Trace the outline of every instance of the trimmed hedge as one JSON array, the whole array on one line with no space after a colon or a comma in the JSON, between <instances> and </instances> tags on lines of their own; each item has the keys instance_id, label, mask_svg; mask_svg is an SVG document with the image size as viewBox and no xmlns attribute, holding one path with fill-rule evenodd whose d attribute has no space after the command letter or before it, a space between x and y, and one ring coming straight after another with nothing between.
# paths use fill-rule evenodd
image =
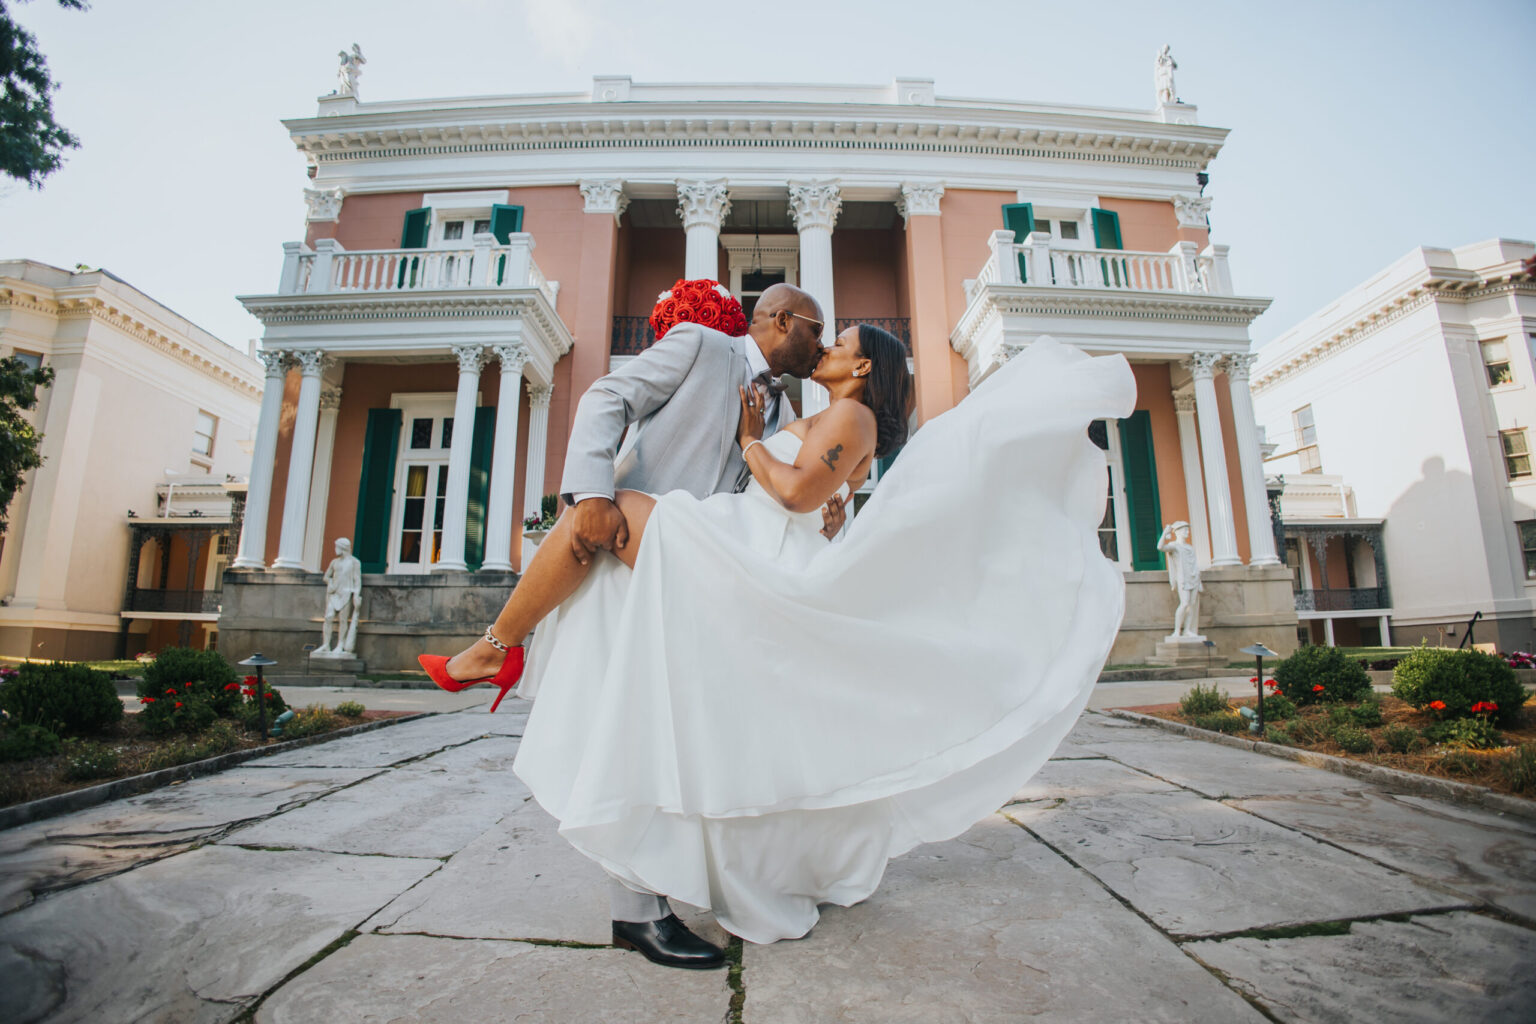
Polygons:
<instances>
[{"instance_id":1,"label":"trimmed hedge","mask_svg":"<svg viewBox=\"0 0 1536 1024\"><path fill-rule=\"evenodd\" d=\"M111 678L106 674L80 664L60 663L23 663L0 686L0 708L7 712L15 723L38 725L61 736L97 733L123 718L123 708Z\"/></svg>"},{"instance_id":2,"label":"trimmed hedge","mask_svg":"<svg viewBox=\"0 0 1536 1024\"><path fill-rule=\"evenodd\" d=\"M1320 702L1358 701L1373 692L1369 677L1359 661L1348 657L1341 648L1309 645L1300 647L1290 656L1277 663L1272 676L1282 695L1299 707Z\"/></svg>"},{"instance_id":3,"label":"trimmed hedge","mask_svg":"<svg viewBox=\"0 0 1536 1024\"><path fill-rule=\"evenodd\" d=\"M1529 695L1502 658L1475 650L1438 648L1424 646L1404 657L1394 671L1393 692L1399 699L1421 710L1433 710L1442 718L1464 718L1474 714L1473 706L1482 702L1494 703L1498 709L1492 713L1494 721L1507 727L1515 725ZM1438 700L1444 707L1430 707Z\"/></svg>"}]
</instances>

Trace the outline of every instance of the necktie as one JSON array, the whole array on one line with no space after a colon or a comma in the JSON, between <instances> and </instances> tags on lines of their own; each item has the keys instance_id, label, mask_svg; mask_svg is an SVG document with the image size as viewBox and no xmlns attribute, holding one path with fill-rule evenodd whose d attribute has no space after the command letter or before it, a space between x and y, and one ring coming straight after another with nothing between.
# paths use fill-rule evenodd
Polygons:
<instances>
[{"instance_id":1,"label":"necktie","mask_svg":"<svg viewBox=\"0 0 1536 1024\"><path fill-rule=\"evenodd\" d=\"M765 370L753 377L753 383L766 389L770 397L775 399L786 390L786 386L779 378L772 375L770 371Z\"/></svg>"}]
</instances>

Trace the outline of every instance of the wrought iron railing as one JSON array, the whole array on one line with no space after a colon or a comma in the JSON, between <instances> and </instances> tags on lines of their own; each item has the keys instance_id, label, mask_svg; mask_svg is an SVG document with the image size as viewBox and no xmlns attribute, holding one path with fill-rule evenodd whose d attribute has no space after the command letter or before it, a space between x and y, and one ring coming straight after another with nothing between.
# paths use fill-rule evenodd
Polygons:
<instances>
[{"instance_id":1,"label":"wrought iron railing","mask_svg":"<svg viewBox=\"0 0 1536 1024\"><path fill-rule=\"evenodd\" d=\"M1295 606L1297 611L1343 611L1380 609L1388 607L1388 600L1385 588L1347 588L1320 590L1300 590L1295 593Z\"/></svg>"},{"instance_id":2,"label":"wrought iron railing","mask_svg":"<svg viewBox=\"0 0 1536 1024\"><path fill-rule=\"evenodd\" d=\"M910 318L900 317L837 317L836 322L836 330L839 334L848 328L860 323L867 323L891 333L903 343L909 356L912 352L910 332Z\"/></svg>"},{"instance_id":3,"label":"wrought iron railing","mask_svg":"<svg viewBox=\"0 0 1536 1024\"><path fill-rule=\"evenodd\" d=\"M126 611L170 613L177 614L202 613L216 613L220 612L221 590L174 590L138 588L129 590Z\"/></svg>"},{"instance_id":4,"label":"wrought iron railing","mask_svg":"<svg viewBox=\"0 0 1536 1024\"><path fill-rule=\"evenodd\" d=\"M655 338L649 323L649 318L645 316L613 316L610 346L610 354L617 356L630 356L637 355L655 343Z\"/></svg>"}]
</instances>

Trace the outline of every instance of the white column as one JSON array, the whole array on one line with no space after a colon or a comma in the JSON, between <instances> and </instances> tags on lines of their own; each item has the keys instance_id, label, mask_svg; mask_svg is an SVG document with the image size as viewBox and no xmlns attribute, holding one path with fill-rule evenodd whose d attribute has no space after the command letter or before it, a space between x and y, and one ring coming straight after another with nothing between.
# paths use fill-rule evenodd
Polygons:
<instances>
[{"instance_id":1,"label":"white column","mask_svg":"<svg viewBox=\"0 0 1536 1024\"><path fill-rule=\"evenodd\" d=\"M454 411L454 424L450 448L441 556L430 570L435 573L468 571L465 557L467 512L470 476L470 464L479 376L484 356L483 347L478 345L462 345L453 347L459 369Z\"/></svg>"},{"instance_id":2,"label":"white column","mask_svg":"<svg viewBox=\"0 0 1536 1024\"><path fill-rule=\"evenodd\" d=\"M1385 615L1379 616L1379 625L1381 646L1392 646L1390 635L1390 617Z\"/></svg>"},{"instance_id":3,"label":"white column","mask_svg":"<svg viewBox=\"0 0 1536 1024\"><path fill-rule=\"evenodd\" d=\"M278 556L271 566L276 569L303 569L304 543L316 440L322 374L330 362L319 349L294 352L301 371L301 381L296 410Z\"/></svg>"},{"instance_id":4,"label":"white column","mask_svg":"<svg viewBox=\"0 0 1536 1024\"><path fill-rule=\"evenodd\" d=\"M548 414L553 390L552 386L538 386L529 381L530 416L529 431L526 447L527 451L524 500L523 505L525 519L539 513L544 492L545 463L548 427ZM525 543L522 555L522 565L525 570L531 555L529 547Z\"/></svg>"},{"instance_id":5,"label":"white column","mask_svg":"<svg viewBox=\"0 0 1536 1024\"><path fill-rule=\"evenodd\" d=\"M678 211L686 232L685 278L717 280L719 272L719 236L722 223L731 206L725 179L709 181L677 181Z\"/></svg>"},{"instance_id":6,"label":"white column","mask_svg":"<svg viewBox=\"0 0 1536 1024\"><path fill-rule=\"evenodd\" d=\"M1197 421L1200 435L1207 505L1212 543L1212 566L1240 565L1235 539L1235 528L1214 377L1216 365L1223 356L1213 353L1198 353L1191 356L1189 365L1194 379Z\"/></svg>"},{"instance_id":7,"label":"white column","mask_svg":"<svg viewBox=\"0 0 1536 1024\"><path fill-rule=\"evenodd\" d=\"M1256 422L1249 385L1250 370L1258 358L1250 353L1227 356L1226 365L1240 466L1241 480L1250 542L1250 565L1278 565L1279 561L1275 548Z\"/></svg>"},{"instance_id":8,"label":"white column","mask_svg":"<svg viewBox=\"0 0 1536 1024\"><path fill-rule=\"evenodd\" d=\"M315 572L323 571L321 563L326 551L325 523L328 501L336 425L341 397L340 386L326 386L322 383L320 407L303 558L305 570Z\"/></svg>"},{"instance_id":9,"label":"white column","mask_svg":"<svg viewBox=\"0 0 1536 1024\"><path fill-rule=\"evenodd\" d=\"M789 206L799 234L800 286L820 303L825 325L822 343L828 346L836 336L832 248L831 233L841 206L839 184L832 182L789 183ZM802 383L802 414L808 416L827 407L829 399L824 388L807 380Z\"/></svg>"},{"instance_id":10,"label":"white column","mask_svg":"<svg viewBox=\"0 0 1536 1024\"><path fill-rule=\"evenodd\" d=\"M500 378L488 505L484 560L481 569L492 571L513 571L510 559L513 524L514 490L518 451L518 421L523 369L529 357L526 348L520 343L494 346L492 351L500 364Z\"/></svg>"},{"instance_id":11,"label":"white column","mask_svg":"<svg viewBox=\"0 0 1536 1024\"><path fill-rule=\"evenodd\" d=\"M1325 640L1326 646L1331 647L1336 646L1333 621L1332 617L1324 618L1325 636Z\"/></svg>"},{"instance_id":12,"label":"white column","mask_svg":"<svg viewBox=\"0 0 1536 1024\"><path fill-rule=\"evenodd\" d=\"M272 479L287 365L284 352L278 351L261 351L256 354L266 367L262 403L259 415L238 553L232 567L239 569L266 569L265 549Z\"/></svg>"},{"instance_id":13,"label":"white column","mask_svg":"<svg viewBox=\"0 0 1536 1024\"><path fill-rule=\"evenodd\" d=\"M1174 394L1175 406L1191 534L1199 565L1203 568L1209 566L1211 559L1210 535L1206 512L1203 475L1201 471L1198 437L1195 416L1195 399L1193 393L1181 393Z\"/></svg>"}]
</instances>

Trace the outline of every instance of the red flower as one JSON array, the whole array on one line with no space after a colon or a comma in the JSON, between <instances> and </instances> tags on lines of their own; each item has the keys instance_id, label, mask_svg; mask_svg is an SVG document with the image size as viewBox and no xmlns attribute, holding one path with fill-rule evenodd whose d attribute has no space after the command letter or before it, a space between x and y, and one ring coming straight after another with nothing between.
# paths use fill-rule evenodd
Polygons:
<instances>
[{"instance_id":1,"label":"red flower","mask_svg":"<svg viewBox=\"0 0 1536 1024\"><path fill-rule=\"evenodd\" d=\"M184 706L182 702L175 702L174 707L179 709Z\"/></svg>"},{"instance_id":2,"label":"red flower","mask_svg":"<svg viewBox=\"0 0 1536 1024\"><path fill-rule=\"evenodd\" d=\"M150 697L140 697L139 700L141 704L146 704L155 702L158 698Z\"/></svg>"},{"instance_id":3,"label":"red flower","mask_svg":"<svg viewBox=\"0 0 1536 1024\"><path fill-rule=\"evenodd\" d=\"M1446 708L1446 704L1440 700L1437 700L1430 702L1429 707L1436 710L1443 710Z\"/></svg>"},{"instance_id":4,"label":"red flower","mask_svg":"<svg viewBox=\"0 0 1536 1024\"><path fill-rule=\"evenodd\" d=\"M272 699L274 696L274 694L270 692L265 692L263 695L265 699Z\"/></svg>"},{"instance_id":5,"label":"red flower","mask_svg":"<svg viewBox=\"0 0 1536 1024\"><path fill-rule=\"evenodd\" d=\"M676 323L695 322L733 336L740 336L746 333L747 321L739 302L732 296L722 293L721 286L716 281L705 279L679 280L658 299L650 318L650 324L656 337L660 340Z\"/></svg>"},{"instance_id":6,"label":"red flower","mask_svg":"<svg viewBox=\"0 0 1536 1024\"><path fill-rule=\"evenodd\" d=\"M177 695L177 690L173 688L169 688L164 692L168 695Z\"/></svg>"},{"instance_id":7,"label":"red flower","mask_svg":"<svg viewBox=\"0 0 1536 1024\"><path fill-rule=\"evenodd\" d=\"M254 675L249 675L243 678L244 685L253 686L258 682L258 677Z\"/></svg>"},{"instance_id":8,"label":"red flower","mask_svg":"<svg viewBox=\"0 0 1536 1024\"><path fill-rule=\"evenodd\" d=\"M240 684L235 683L226 684L223 688L226 691L240 689Z\"/></svg>"},{"instance_id":9,"label":"red flower","mask_svg":"<svg viewBox=\"0 0 1536 1024\"><path fill-rule=\"evenodd\" d=\"M1325 687L1321 684L1317 684L1312 687L1312 692L1320 692L1324 691Z\"/></svg>"},{"instance_id":10,"label":"red flower","mask_svg":"<svg viewBox=\"0 0 1536 1024\"><path fill-rule=\"evenodd\" d=\"M1260 681L1258 676L1248 678L1249 683L1257 683Z\"/></svg>"}]
</instances>

